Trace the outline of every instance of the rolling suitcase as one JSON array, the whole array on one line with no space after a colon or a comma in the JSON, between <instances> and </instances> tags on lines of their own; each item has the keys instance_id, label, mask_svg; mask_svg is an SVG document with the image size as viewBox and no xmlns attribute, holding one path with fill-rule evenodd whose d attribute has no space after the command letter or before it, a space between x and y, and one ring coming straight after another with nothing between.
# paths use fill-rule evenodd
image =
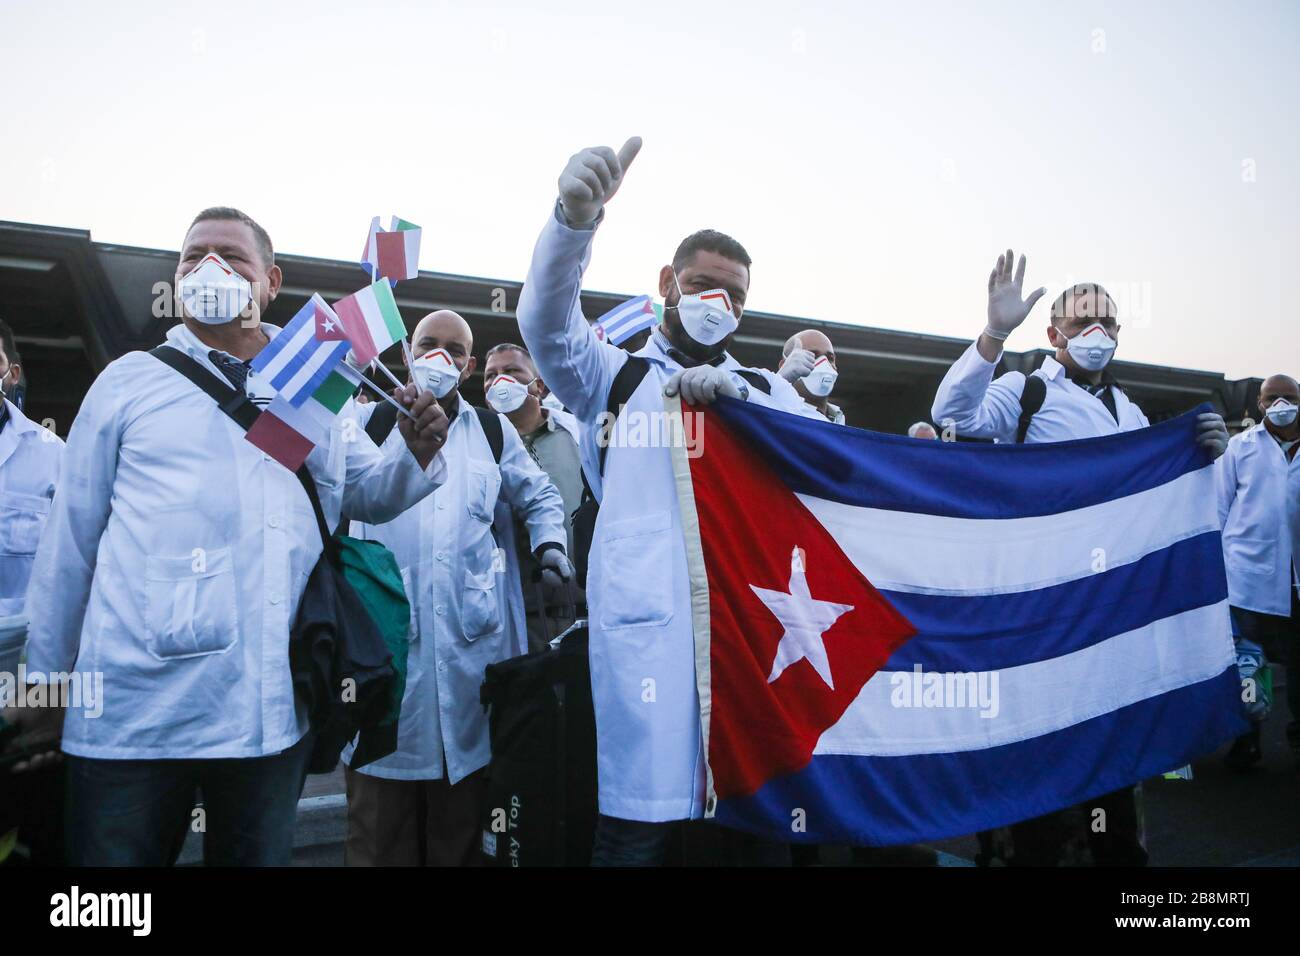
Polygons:
<instances>
[{"instance_id":1,"label":"rolling suitcase","mask_svg":"<svg viewBox=\"0 0 1300 956\"><path fill-rule=\"evenodd\" d=\"M586 866L590 863L597 813L595 721L590 685L587 621L580 618L542 650L487 666L480 699L488 714L491 751L481 849L489 865L507 867Z\"/></svg>"}]
</instances>

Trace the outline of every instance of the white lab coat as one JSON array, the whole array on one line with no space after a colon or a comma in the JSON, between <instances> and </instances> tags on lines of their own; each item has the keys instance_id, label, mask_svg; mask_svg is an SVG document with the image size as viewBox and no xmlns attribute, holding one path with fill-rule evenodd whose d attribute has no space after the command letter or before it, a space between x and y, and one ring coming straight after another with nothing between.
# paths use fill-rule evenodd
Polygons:
<instances>
[{"instance_id":1,"label":"white lab coat","mask_svg":"<svg viewBox=\"0 0 1300 956\"><path fill-rule=\"evenodd\" d=\"M989 439L1014 444L1020 415L1020 402L1026 376L1018 371L1009 372L993 381L997 363L985 361L973 343L947 372L938 388L932 409L932 419L943 429L950 421L958 436ZM1148 420L1138 407L1118 388L1113 388L1118 423L1100 399L1067 377L1063 366L1053 356L1047 356L1041 368L1030 374L1043 378L1047 384L1043 405L1030 421L1025 443L1042 443L1111 435L1148 426Z\"/></svg>"},{"instance_id":2,"label":"white lab coat","mask_svg":"<svg viewBox=\"0 0 1300 956\"><path fill-rule=\"evenodd\" d=\"M131 352L111 363L91 385L69 434L61 482L36 558L27 602L29 671L46 674L76 671L84 682L102 673L103 715L69 708L62 749L78 756L114 759L244 758L279 753L299 741L309 727L294 698L288 659L288 636L304 586L323 546L310 502L295 475L245 440L243 431L192 383L145 352ZM424 472L405 446L379 450L354 426L350 404L307 460L332 528L342 511L376 520L397 515L433 490L446 470L439 455ZM225 380L207 358L208 350L185 326L176 326L166 338ZM264 399L269 384L253 375L247 391Z\"/></svg>"},{"instance_id":3,"label":"white lab coat","mask_svg":"<svg viewBox=\"0 0 1300 956\"><path fill-rule=\"evenodd\" d=\"M53 431L30 421L13 403L1 398L9 417L0 432L0 618L21 614L36 552L51 506L59 476L64 444Z\"/></svg>"},{"instance_id":4,"label":"white lab coat","mask_svg":"<svg viewBox=\"0 0 1300 956\"><path fill-rule=\"evenodd\" d=\"M408 511L383 524L352 524L355 535L382 543L395 554L412 608L407 680L395 753L361 767L358 772L388 779L425 780L442 779L444 762L452 785L487 764L490 756L487 719L479 697L485 666L515 655L527 640L518 571L498 548L498 535L513 547L513 525L494 535L493 523L501 500L525 521L533 550L548 542L564 546L563 505L558 491L528 453L512 424L502 414L503 450L498 467L474 408L461 400L442 451L449 470L444 485ZM395 429L383 446L400 441ZM353 748L350 744L343 757L350 764Z\"/></svg>"},{"instance_id":5,"label":"white lab coat","mask_svg":"<svg viewBox=\"0 0 1300 956\"><path fill-rule=\"evenodd\" d=\"M695 672L695 655L687 562L670 450L663 447L610 446L602 489L596 470L595 420L604 413L613 379L628 357L625 351L596 339L583 315L578 296L595 229L573 229L560 220L557 208L542 231L516 311L523 338L545 382L582 424L583 465L601 503L590 558L587 592L590 614L590 665L597 729L599 804L601 814L639 821L664 821L703 816L704 762ZM623 419L639 414L649 423L664 415L663 385L681 366L666 354L654 334L638 355L650 360L650 370L630 400ZM821 418L783 378L759 369L771 385L771 397L751 388L749 400L804 415ZM728 355L722 368L743 368Z\"/></svg>"},{"instance_id":6,"label":"white lab coat","mask_svg":"<svg viewBox=\"0 0 1300 956\"><path fill-rule=\"evenodd\" d=\"M1300 487L1295 475L1300 474L1300 454L1288 463L1282 449L1262 422L1232 438L1225 453L1215 462L1218 481L1218 505L1231 606L1272 615L1291 615L1291 588L1295 579L1293 533L1298 503L1295 499Z\"/></svg>"},{"instance_id":7,"label":"white lab coat","mask_svg":"<svg viewBox=\"0 0 1300 956\"><path fill-rule=\"evenodd\" d=\"M1297 558L1300 553L1300 468L1290 467L1288 477L1287 503L1288 521L1291 538L1291 548L1293 567L1296 571L1298 580L1297 587L1300 588L1300 569L1295 566L1300 563Z\"/></svg>"}]
</instances>

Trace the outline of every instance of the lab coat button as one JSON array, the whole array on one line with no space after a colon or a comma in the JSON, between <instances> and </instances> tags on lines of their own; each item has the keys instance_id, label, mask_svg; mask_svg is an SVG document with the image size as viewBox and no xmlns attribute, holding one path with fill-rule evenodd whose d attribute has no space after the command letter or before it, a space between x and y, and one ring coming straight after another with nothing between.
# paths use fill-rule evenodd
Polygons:
<instances>
[{"instance_id":1,"label":"lab coat button","mask_svg":"<svg viewBox=\"0 0 1300 956\"><path fill-rule=\"evenodd\" d=\"M278 605L281 600L281 595L278 593L272 593L269 598L271 605Z\"/></svg>"},{"instance_id":2,"label":"lab coat button","mask_svg":"<svg viewBox=\"0 0 1300 956\"><path fill-rule=\"evenodd\" d=\"M437 605L434 612L438 615L444 615L445 611L445 605Z\"/></svg>"},{"instance_id":3,"label":"lab coat button","mask_svg":"<svg viewBox=\"0 0 1300 956\"><path fill-rule=\"evenodd\" d=\"M278 516L273 516L269 518L269 522L270 527L274 528L278 528L280 523Z\"/></svg>"}]
</instances>

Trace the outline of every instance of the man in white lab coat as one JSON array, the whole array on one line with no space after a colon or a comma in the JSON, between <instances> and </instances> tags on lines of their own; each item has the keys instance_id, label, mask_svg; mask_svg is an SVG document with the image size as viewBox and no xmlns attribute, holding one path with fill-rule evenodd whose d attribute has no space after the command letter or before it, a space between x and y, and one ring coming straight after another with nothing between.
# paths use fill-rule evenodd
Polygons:
<instances>
[{"instance_id":1,"label":"man in white lab coat","mask_svg":"<svg viewBox=\"0 0 1300 956\"><path fill-rule=\"evenodd\" d=\"M64 444L53 431L30 421L12 399L22 375L21 361L10 325L0 319L0 619L21 616L35 555L57 485Z\"/></svg>"},{"instance_id":2,"label":"man in white lab coat","mask_svg":"<svg viewBox=\"0 0 1300 956\"><path fill-rule=\"evenodd\" d=\"M1273 375L1262 383L1258 400L1261 422L1233 437L1217 464L1219 512L1234 634L1241 648L1253 652L1261 648L1271 658L1285 660L1287 667L1288 741L1300 762L1300 668L1296 665L1300 650L1300 616L1296 587L1296 557L1292 541L1293 524L1300 501L1295 500L1294 475L1300 473L1300 420L1296 420L1300 399L1300 385L1288 375ZM1261 760L1259 723L1236 741L1225 760L1231 768L1244 770Z\"/></svg>"},{"instance_id":3,"label":"man in white lab coat","mask_svg":"<svg viewBox=\"0 0 1300 956\"><path fill-rule=\"evenodd\" d=\"M782 358L778 365L778 374L792 385L801 398L828 420L836 424L846 424L846 418L841 408L830 402L829 397L838 378L837 364L833 346L828 336L816 329L808 329L791 336L784 345Z\"/></svg>"},{"instance_id":4,"label":"man in white lab coat","mask_svg":"<svg viewBox=\"0 0 1300 956\"><path fill-rule=\"evenodd\" d=\"M987 317L985 329L944 376L932 407L932 420L962 436L1009 442L1043 443L1116 434L1148 426L1146 415L1127 397L1108 371L1120 330L1115 302L1099 284L1081 284L1065 290L1052 305L1047 336L1056 353L1029 377L1015 370L993 380L1005 340L1025 319L1045 290L1040 288L1023 299L1024 255L1017 265L1011 249L998 259L989 279ZM1083 808L1022 822L1013 827L1017 862L1059 866L1070 842L1088 843L1094 862L1143 866L1147 855L1140 841L1139 812L1132 787L1091 800ZM1203 413L1198 421L1197 441L1214 459L1223 453L1229 437L1221 415ZM1087 812L1096 806L1104 809L1109 824L1104 832L1084 834L1078 825L1093 819ZM1050 496L1052 488L1032 490Z\"/></svg>"},{"instance_id":5,"label":"man in white lab coat","mask_svg":"<svg viewBox=\"0 0 1300 956\"><path fill-rule=\"evenodd\" d=\"M649 442L614 442L608 447L602 477L595 425L605 413L614 379L633 356L596 338L582 314L579 292L595 231L641 141L633 137L617 154L606 146L583 150L571 158L559 180L560 196L540 235L516 312L524 340L546 384L584 426L582 450L585 471L600 502L586 587L590 616L590 665L597 729L600 816L593 859L595 865L652 865L663 860L674 822L704 815L704 768L686 551L669 448ZM726 351L743 311L750 282L750 257L737 241L708 229L688 237L659 272L659 291L666 303L664 320L634 359L647 368L620 417L630 433L646 434L663 413L665 393L703 404L725 394L819 418L786 381L772 372L744 368Z\"/></svg>"},{"instance_id":6,"label":"man in white lab coat","mask_svg":"<svg viewBox=\"0 0 1300 956\"><path fill-rule=\"evenodd\" d=\"M307 495L295 475L244 439L244 431L193 383L149 354L132 352L109 364L92 385L70 430L60 486L36 559L27 601L29 682L102 688L102 698L67 707L15 710L29 741L60 740L67 766L67 844L71 863L90 865L163 865L175 860L199 790L202 794L206 862L231 865L287 864L291 859L293 825L313 736L292 688L287 644L301 593L323 545ZM213 376L263 403L270 399L269 384L249 371L248 361L279 331L260 318L280 289L281 275L266 231L243 213L224 207L202 211L187 231L176 272L183 321L168 332L167 344L196 360ZM347 408L307 460L328 522L337 523L341 510L372 520L392 518L435 490L446 470L437 452L446 434L446 417L431 399L407 388L394 393L416 418L402 421L402 440L381 452L355 428Z\"/></svg>"},{"instance_id":7,"label":"man in white lab coat","mask_svg":"<svg viewBox=\"0 0 1300 956\"><path fill-rule=\"evenodd\" d=\"M576 419L566 411L545 406L544 399L550 394L526 349L514 343L500 343L486 353L484 369L484 390L488 405L508 418L518 433L529 455L546 474L562 497L568 555L574 556L571 517L582 501L583 483L579 446L581 431ZM524 607L527 620L528 650L539 651L579 617L585 617L585 596L573 583L558 589L542 588L540 604L534 576L538 570L536 560L523 560L519 574L524 590ZM512 553L528 553L526 528L518 528L519 545Z\"/></svg>"},{"instance_id":8,"label":"man in white lab coat","mask_svg":"<svg viewBox=\"0 0 1300 956\"><path fill-rule=\"evenodd\" d=\"M413 330L414 380L435 396L451 421L442 455L449 467L446 482L434 493L386 523L353 524L354 535L381 542L396 556L412 607L407 681L395 753L345 773L348 799L347 865L407 865L458 866L479 864L486 766L490 756L487 720L479 694L486 666L516 654L524 642L522 596L517 575L509 573L492 525L499 499L528 527L531 550L546 575L571 578L560 494L526 451L515 429L504 416L468 405L458 390L475 369L470 328L461 316L445 309L424 317ZM498 463L487 426L493 422L501 441ZM402 439L394 432L382 443L385 450ZM349 765L354 752L350 746L343 755ZM500 533L513 534L512 524Z\"/></svg>"}]
</instances>

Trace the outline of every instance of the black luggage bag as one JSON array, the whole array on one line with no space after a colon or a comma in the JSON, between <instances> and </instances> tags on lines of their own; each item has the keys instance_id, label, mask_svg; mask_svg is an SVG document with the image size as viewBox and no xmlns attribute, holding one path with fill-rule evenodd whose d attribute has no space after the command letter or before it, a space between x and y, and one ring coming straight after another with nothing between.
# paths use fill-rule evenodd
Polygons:
<instances>
[{"instance_id":1,"label":"black luggage bag","mask_svg":"<svg viewBox=\"0 0 1300 956\"><path fill-rule=\"evenodd\" d=\"M488 712L491 753L481 848L489 865L506 867L589 866L597 817L597 784L595 722L590 682L587 621L579 619L546 649L487 666L480 700Z\"/></svg>"}]
</instances>

